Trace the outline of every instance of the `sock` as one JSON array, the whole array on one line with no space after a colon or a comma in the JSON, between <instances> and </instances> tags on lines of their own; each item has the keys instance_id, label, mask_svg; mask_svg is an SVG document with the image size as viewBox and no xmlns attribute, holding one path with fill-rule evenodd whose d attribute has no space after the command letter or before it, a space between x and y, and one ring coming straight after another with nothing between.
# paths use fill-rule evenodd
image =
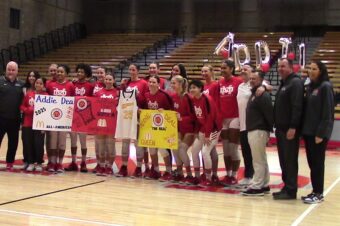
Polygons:
<instances>
[{"instance_id":1,"label":"sock","mask_svg":"<svg viewBox=\"0 0 340 226\"><path fill-rule=\"evenodd\" d=\"M227 172L227 176L231 177L232 175L232 171L231 170Z\"/></svg>"},{"instance_id":2,"label":"sock","mask_svg":"<svg viewBox=\"0 0 340 226\"><path fill-rule=\"evenodd\" d=\"M238 171L232 171L232 172L231 176L236 178L237 172Z\"/></svg>"},{"instance_id":3,"label":"sock","mask_svg":"<svg viewBox=\"0 0 340 226\"><path fill-rule=\"evenodd\" d=\"M72 155L72 162L75 163L76 161L76 155Z\"/></svg>"},{"instance_id":4,"label":"sock","mask_svg":"<svg viewBox=\"0 0 340 226\"><path fill-rule=\"evenodd\" d=\"M171 166L166 166L166 172L172 173L171 172Z\"/></svg>"}]
</instances>

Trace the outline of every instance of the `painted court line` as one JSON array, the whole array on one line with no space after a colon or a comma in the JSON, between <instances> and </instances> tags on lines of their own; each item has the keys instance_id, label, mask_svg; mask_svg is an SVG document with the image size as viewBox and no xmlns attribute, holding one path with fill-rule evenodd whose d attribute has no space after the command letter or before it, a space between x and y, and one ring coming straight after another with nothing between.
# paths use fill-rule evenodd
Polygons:
<instances>
[{"instance_id":1,"label":"painted court line","mask_svg":"<svg viewBox=\"0 0 340 226\"><path fill-rule=\"evenodd\" d=\"M42 214L38 214L27 212L15 211L3 209L0 209L0 212L6 213L13 214L23 215L32 217L38 217L53 220L59 220L75 222L82 223L86 223L94 225L98 225L113 226L119 226L121 225L108 223L97 221L83 220L81 219L64 217L47 215Z\"/></svg>"},{"instance_id":2,"label":"painted court line","mask_svg":"<svg viewBox=\"0 0 340 226\"><path fill-rule=\"evenodd\" d=\"M88 186L105 182L105 180L102 180L98 181L81 185L76 186L67 188L54 191L40 194L33 196L31 196L15 200L7 201L9 202L0 203L0 207L1 206L9 204L26 200L35 198L44 196L61 192L75 189Z\"/></svg>"},{"instance_id":3,"label":"painted court line","mask_svg":"<svg viewBox=\"0 0 340 226\"><path fill-rule=\"evenodd\" d=\"M310 204L310 206L295 220L291 225L291 226L295 226L299 225L310 212L319 205L321 204ZM337 180L334 181L331 185L324 193L324 197L326 197L326 196L340 181L340 177L338 177ZM307 203L306 205L308 205Z\"/></svg>"}]
</instances>

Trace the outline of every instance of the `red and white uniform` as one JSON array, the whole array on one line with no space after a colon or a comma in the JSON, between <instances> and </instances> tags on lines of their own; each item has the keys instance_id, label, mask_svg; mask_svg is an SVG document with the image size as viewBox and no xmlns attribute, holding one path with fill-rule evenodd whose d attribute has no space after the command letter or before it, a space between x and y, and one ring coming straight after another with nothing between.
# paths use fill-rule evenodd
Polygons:
<instances>
[{"instance_id":1,"label":"red and white uniform","mask_svg":"<svg viewBox=\"0 0 340 226\"><path fill-rule=\"evenodd\" d=\"M25 96L20 107L20 109L23 113L24 114L23 127L32 127L33 122L34 106L35 94L37 93L34 91L29 91ZM49 95L45 92L40 92L36 94L38 94L45 95Z\"/></svg>"},{"instance_id":2,"label":"red and white uniform","mask_svg":"<svg viewBox=\"0 0 340 226\"><path fill-rule=\"evenodd\" d=\"M190 133L194 133L195 132L195 128L196 116L194 111L193 102L191 98L188 94L186 94L182 97L180 96L176 93L172 93L171 96L172 99L174 104L174 110L179 113L181 119L178 124L178 131L182 134Z\"/></svg>"},{"instance_id":3,"label":"red and white uniform","mask_svg":"<svg viewBox=\"0 0 340 226\"><path fill-rule=\"evenodd\" d=\"M117 100L118 99L118 95L119 91L116 88L110 89L109 90L104 88L102 89L95 94L96 97L103 98L113 99Z\"/></svg>"},{"instance_id":4,"label":"red and white uniform","mask_svg":"<svg viewBox=\"0 0 340 226\"><path fill-rule=\"evenodd\" d=\"M94 84L93 93L92 95L95 96L96 93L101 90L105 87L105 84L102 82L98 82L100 81L97 82Z\"/></svg>"},{"instance_id":5,"label":"red and white uniform","mask_svg":"<svg viewBox=\"0 0 340 226\"><path fill-rule=\"evenodd\" d=\"M148 91L145 95L145 99L140 102L139 104L140 108L145 109L150 109L157 110L155 109L173 110L173 102L170 96L164 91L160 89L156 92L157 93L153 95L149 92Z\"/></svg>"},{"instance_id":6,"label":"red and white uniform","mask_svg":"<svg viewBox=\"0 0 340 226\"><path fill-rule=\"evenodd\" d=\"M74 88L75 88L71 81L65 81L64 83L52 82L49 83L46 88L47 92L49 95L58 96L74 96Z\"/></svg>"},{"instance_id":7,"label":"red and white uniform","mask_svg":"<svg viewBox=\"0 0 340 226\"><path fill-rule=\"evenodd\" d=\"M217 108L214 102L211 97L204 94L203 93L199 99L193 98L193 103L196 116L198 123L198 131L202 133L208 138L212 132L219 131L222 129L222 124L219 114L218 116Z\"/></svg>"},{"instance_id":8,"label":"red and white uniform","mask_svg":"<svg viewBox=\"0 0 340 226\"><path fill-rule=\"evenodd\" d=\"M221 116L223 119L230 118L238 118L239 115L238 110L238 106L237 99L238 89L239 85L243 82L240 78L233 76L228 80L223 79L225 78L220 79L219 84L219 111L221 112Z\"/></svg>"},{"instance_id":9,"label":"red and white uniform","mask_svg":"<svg viewBox=\"0 0 340 226\"><path fill-rule=\"evenodd\" d=\"M137 91L137 95L144 96L145 96L145 93L149 91L148 84L148 82L143 79L140 79L136 81L128 81L127 85L126 86L126 91L132 91L130 90L135 89Z\"/></svg>"},{"instance_id":10,"label":"red and white uniform","mask_svg":"<svg viewBox=\"0 0 340 226\"><path fill-rule=\"evenodd\" d=\"M207 83L205 84L203 89L203 93L210 96L215 102L216 103L218 103L219 97L219 83L215 81L213 81L208 84Z\"/></svg>"},{"instance_id":11,"label":"red and white uniform","mask_svg":"<svg viewBox=\"0 0 340 226\"><path fill-rule=\"evenodd\" d=\"M56 82L56 79L49 79L51 80L47 80L46 83L46 87L50 84L48 83L55 82Z\"/></svg>"},{"instance_id":12,"label":"red and white uniform","mask_svg":"<svg viewBox=\"0 0 340 226\"><path fill-rule=\"evenodd\" d=\"M94 87L91 83L87 81L83 82L82 82L77 81L73 82L74 86L75 86L75 96L92 96Z\"/></svg>"}]
</instances>

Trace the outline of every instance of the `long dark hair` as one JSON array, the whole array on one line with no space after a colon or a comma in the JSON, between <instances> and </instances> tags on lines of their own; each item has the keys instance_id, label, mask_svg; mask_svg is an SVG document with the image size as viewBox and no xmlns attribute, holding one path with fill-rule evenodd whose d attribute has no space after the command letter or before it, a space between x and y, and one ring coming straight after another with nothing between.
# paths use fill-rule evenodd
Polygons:
<instances>
[{"instance_id":1,"label":"long dark hair","mask_svg":"<svg viewBox=\"0 0 340 226\"><path fill-rule=\"evenodd\" d=\"M34 74L35 79L37 80L37 79L42 77L40 76L39 72L36 71L29 71L26 77L26 79L24 87L29 88L33 88L34 90L34 87L32 87L29 81L30 74L33 72Z\"/></svg>"},{"instance_id":2,"label":"long dark hair","mask_svg":"<svg viewBox=\"0 0 340 226\"><path fill-rule=\"evenodd\" d=\"M179 75L186 79L188 79L187 76L186 70L184 65L180 63L176 64L175 63L172 67L173 70L173 67L178 66L178 67L180 71ZM171 74L168 80L172 81L171 80L173 76L172 71Z\"/></svg>"},{"instance_id":3,"label":"long dark hair","mask_svg":"<svg viewBox=\"0 0 340 226\"><path fill-rule=\"evenodd\" d=\"M320 77L319 75L318 80L315 85L320 84L324 81L329 81L328 71L326 65L322 62L319 60L312 60L311 64L312 63L315 63L320 71Z\"/></svg>"}]
</instances>

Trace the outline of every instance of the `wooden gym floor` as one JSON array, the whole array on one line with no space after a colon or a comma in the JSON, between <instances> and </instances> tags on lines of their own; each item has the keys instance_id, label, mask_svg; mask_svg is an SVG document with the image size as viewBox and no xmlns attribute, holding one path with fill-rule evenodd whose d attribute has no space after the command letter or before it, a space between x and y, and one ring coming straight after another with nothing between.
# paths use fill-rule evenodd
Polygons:
<instances>
[{"instance_id":1,"label":"wooden gym floor","mask_svg":"<svg viewBox=\"0 0 340 226\"><path fill-rule=\"evenodd\" d=\"M263 197L244 197L240 195L238 190L228 188L220 188L200 189L195 187L174 185L167 183L137 179L109 177L100 177L91 173L37 174L29 174L16 169L16 172L6 172L4 163L7 145L6 137L2 143L0 155L1 164L0 179L0 225L75 225L160 225L164 226L173 225L273 225L340 225L340 169L339 165L340 151L327 151L325 182L325 201L317 205L309 205L301 203L300 196L307 194L312 190L309 181L309 171L304 150L301 147L299 162L299 183L300 187L297 200L289 201L273 201L271 194ZM268 160L270 167L272 192L277 191L282 184L280 176L280 170L276 147L267 147ZM89 135L88 142L89 153L88 168L93 168L95 164L94 143L93 137ZM14 167L18 169L22 158L22 147L20 141L18 152L16 156L17 163ZM221 145L219 146L220 166L219 176L224 177ZM120 155L121 142L116 142L117 154ZM130 161L129 166L130 174L134 169L134 162ZM65 162L66 166L71 159L69 150ZM120 167L120 160L118 156L117 161Z\"/></svg>"}]
</instances>

